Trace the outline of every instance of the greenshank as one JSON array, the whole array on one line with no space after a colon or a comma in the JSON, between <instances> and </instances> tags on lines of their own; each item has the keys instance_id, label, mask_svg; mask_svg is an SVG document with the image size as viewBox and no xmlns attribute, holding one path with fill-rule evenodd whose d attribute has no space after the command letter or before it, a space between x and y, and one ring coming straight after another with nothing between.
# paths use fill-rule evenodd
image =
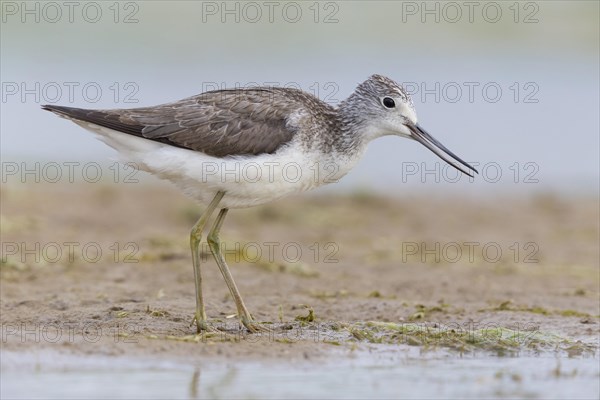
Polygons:
<instances>
[{"instance_id":1,"label":"greenshank","mask_svg":"<svg viewBox=\"0 0 600 400\"><path fill-rule=\"evenodd\" d=\"M248 311L222 254L219 233L229 209L255 206L339 180L355 166L372 140L385 135L394 135L416 140L461 172L471 176L476 170L445 147L418 124L416 112L411 98L401 85L382 75L374 75L359 85L349 97L334 107L301 90L288 88L264 87L210 91L178 101L151 107L127 109L92 110L45 104L42 108L72 121L95 134L101 140L116 150L124 160L135 163L139 168L172 182L193 198L207 207L191 230L190 239L196 294L195 320L198 332L211 329L204 307L199 244L206 224L215 211L220 210L207 237L207 242L235 302L240 322L251 332L263 330Z\"/></svg>"}]
</instances>

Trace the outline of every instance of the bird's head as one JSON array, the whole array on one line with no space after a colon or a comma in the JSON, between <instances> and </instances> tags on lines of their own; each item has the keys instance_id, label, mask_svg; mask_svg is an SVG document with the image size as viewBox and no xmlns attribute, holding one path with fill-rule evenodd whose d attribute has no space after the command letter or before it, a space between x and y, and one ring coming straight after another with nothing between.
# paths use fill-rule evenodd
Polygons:
<instances>
[{"instance_id":1,"label":"bird's head","mask_svg":"<svg viewBox=\"0 0 600 400\"><path fill-rule=\"evenodd\" d=\"M408 138L418 141L433 152L439 157L463 173L472 176L471 170L478 174L478 171L458 157L423 129L417 122L417 114L410 96L401 85L386 77L379 75L372 75L371 77L359 85L351 96L339 105L345 124L355 129L360 130L362 135L369 141L381 136L394 135ZM466 171L462 166L467 167Z\"/></svg>"}]
</instances>

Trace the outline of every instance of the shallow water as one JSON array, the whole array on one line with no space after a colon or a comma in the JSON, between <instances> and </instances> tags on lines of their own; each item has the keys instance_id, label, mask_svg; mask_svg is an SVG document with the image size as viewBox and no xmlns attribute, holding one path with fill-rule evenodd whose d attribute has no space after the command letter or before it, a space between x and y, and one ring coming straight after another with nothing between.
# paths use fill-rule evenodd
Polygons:
<instances>
[{"instance_id":1,"label":"shallow water","mask_svg":"<svg viewBox=\"0 0 600 400\"><path fill-rule=\"evenodd\" d=\"M350 356L331 357L334 361L321 362L243 361L209 360L203 365L189 365L160 361L104 357L80 357L43 353L38 354L2 352L1 398L5 399L48 398L278 398L286 397L303 398L559 398L597 399L600 395L600 368L598 358L557 358L553 355L512 357L465 356L443 353L419 354L417 348L399 350L380 346L373 351L353 351Z\"/></svg>"}]
</instances>

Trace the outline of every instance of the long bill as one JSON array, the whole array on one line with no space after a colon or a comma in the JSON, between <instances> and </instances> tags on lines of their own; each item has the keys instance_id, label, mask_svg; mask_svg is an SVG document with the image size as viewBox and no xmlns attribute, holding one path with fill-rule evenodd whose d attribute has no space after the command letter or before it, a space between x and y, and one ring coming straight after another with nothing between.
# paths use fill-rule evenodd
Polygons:
<instances>
[{"instance_id":1,"label":"long bill","mask_svg":"<svg viewBox=\"0 0 600 400\"><path fill-rule=\"evenodd\" d=\"M460 164L477 173L479 172L448 149L417 124L408 123L407 126L411 132L411 137L422 144L443 160L455 168L468 176L473 177L472 173L462 168Z\"/></svg>"}]
</instances>

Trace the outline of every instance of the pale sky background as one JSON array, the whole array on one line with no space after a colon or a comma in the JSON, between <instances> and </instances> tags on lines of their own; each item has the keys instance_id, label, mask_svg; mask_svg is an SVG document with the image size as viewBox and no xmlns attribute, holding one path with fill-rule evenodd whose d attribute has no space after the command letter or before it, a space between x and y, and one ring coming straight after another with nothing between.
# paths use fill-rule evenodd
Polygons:
<instances>
[{"instance_id":1,"label":"pale sky background","mask_svg":"<svg viewBox=\"0 0 600 400\"><path fill-rule=\"evenodd\" d=\"M470 16L466 6L450 7L445 2L428 2L429 14L421 10L423 2L363 1L333 2L275 2L271 17L265 2L245 3L227 2L228 14L221 2L161 1L110 2L81 2L71 11L59 1L60 9L45 6L44 2L26 2L28 14L20 2L2 2L1 47L1 162L96 161L108 165L115 152L77 126L39 109L46 103L92 108L124 108L161 104L222 86L275 83L294 85L334 103L350 94L357 84L375 72L386 75L417 91L413 97L421 125L465 160L484 165L483 175L471 184L465 176L459 183L437 182L430 174L423 183L419 174L406 176L407 168L443 166L433 154L417 143L389 136L372 143L365 158L354 171L331 189L396 191L413 190L454 190L488 193L500 190L522 193L550 190L562 193L598 193L599 167L599 3L595 1L552 1L530 2L477 2ZM422 97L422 88L437 92ZM499 167L503 178L493 184ZM451 179L454 171L445 169Z\"/></svg>"}]
</instances>

